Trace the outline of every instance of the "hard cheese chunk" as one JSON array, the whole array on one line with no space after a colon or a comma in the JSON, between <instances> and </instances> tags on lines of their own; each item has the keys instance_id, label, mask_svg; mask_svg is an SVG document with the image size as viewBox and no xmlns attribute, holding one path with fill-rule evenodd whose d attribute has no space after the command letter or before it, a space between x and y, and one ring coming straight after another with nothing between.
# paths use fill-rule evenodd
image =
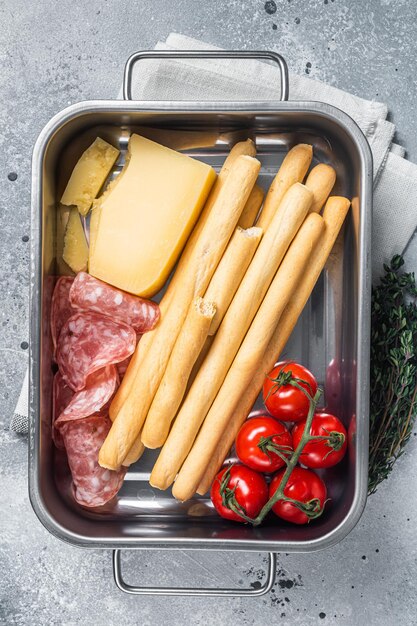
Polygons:
<instances>
[{"instance_id":1,"label":"hard cheese chunk","mask_svg":"<svg viewBox=\"0 0 417 626\"><path fill-rule=\"evenodd\" d=\"M56 258L58 269L58 275L73 275L73 271L71 269L63 259L64 241L65 234L71 210L71 208L63 205L58 205L56 212Z\"/></svg>"},{"instance_id":2,"label":"hard cheese chunk","mask_svg":"<svg viewBox=\"0 0 417 626\"><path fill-rule=\"evenodd\" d=\"M71 210L66 228L64 239L63 261L76 273L86 270L87 266L89 252L85 234L77 208L73 207Z\"/></svg>"},{"instance_id":3,"label":"hard cheese chunk","mask_svg":"<svg viewBox=\"0 0 417 626\"><path fill-rule=\"evenodd\" d=\"M94 246L90 249L89 272L94 276L126 291L145 297L153 296L164 284L179 255L184 244L196 221L216 176L214 170L209 166L133 133L130 139L126 164L120 175L94 205Z\"/></svg>"},{"instance_id":4,"label":"hard cheese chunk","mask_svg":"<svg viewBox=\"0 0 417 626\"><path fill-rule=\"evenodd\" d=\"M61 203L65 205L75 205L83 216L87 214L93 201L97 196L119 155L119 151L110 144L100 138L96 138L92 145L84 152L78 161L71 175L61 199Z\"/></svg>"}]
</instances>

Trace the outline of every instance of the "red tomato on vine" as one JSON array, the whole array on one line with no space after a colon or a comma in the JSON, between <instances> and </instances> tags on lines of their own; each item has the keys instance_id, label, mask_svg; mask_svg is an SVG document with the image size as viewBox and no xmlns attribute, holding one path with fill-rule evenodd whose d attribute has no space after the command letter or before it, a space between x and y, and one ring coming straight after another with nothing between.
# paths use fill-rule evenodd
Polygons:
<instances>
[{"instance_id":1,"label":"red tomato on vine","mask_svg":"<svg viewBox=\"0 0 417 626\"><path fill-rule=\"evenodd\" d=\"M268 500L268 487L263 475L243 465L237 464L222 469L217 475L212 485L210 495L211 499L216 510L222 518L240 522L245 522L244 516L255 519Z\"/></svg>"},{"instance_id":2,"label":"red tomato on vine","mask_svg":"<svg viewBox=\"0 0 417 626\"><path fill-rule=\"evenodd\" d=\"M285 466L286 460L293 452L292 437L285 425L273 418L267 415L260 415L246 420L240 429L236 438L235 446L237 455L240 461L250 468L262 472L273 472Z\"/></svg>"},{"instance_id":3,"label":"red tomato on vine","mask_svg":"<svg viewBox=\"0 0 417 626\"><path fill-rule=\"evenodd\" d=\"M321 515L324 509L327 495L327 490L324 482L315 472L305 469L299 467L295 467L292 472L285 487L283 492L284 498L279 500L273 505L272 510L278 517L287 521L297 524L305 524ZM269 497L271 498L279 486L285 473L285 469L278 472L274 477L270 485L269 492Z\"/></svg>"},{"instance_id":4,"label":"red tomato on vine","mask_svg":"<svg viewBox=\"0 0 417 626\"><path fill-rule=\"evenodd\" d=\"M282 362L277 364L265 379L263 387L263 396L265 405L270 414L279 420L287 422L298 422L303 420L307 417L310 405L308 397L306 393L314 397L318 387L316 379L310 371L302 365L292 362Z\"/></svg>"},{"instance_id":5,"label":"red tomato on vine","mask_svg":"<svg viewBox=\"0 0 417 626\"><path fill-rule=\"evenodd\" d=\"M334 466L342 460L346 452L347 446L347 433L345 428L341 421L333 415L321 412L314 415L310 431L310 435L317 438L308 441L304 447L299 459L299 462L309 468L328 468ZM305 425L305 421L295 424L292 434L294 448L297 448L303 434Z\"/></svg>"}]
</instances>

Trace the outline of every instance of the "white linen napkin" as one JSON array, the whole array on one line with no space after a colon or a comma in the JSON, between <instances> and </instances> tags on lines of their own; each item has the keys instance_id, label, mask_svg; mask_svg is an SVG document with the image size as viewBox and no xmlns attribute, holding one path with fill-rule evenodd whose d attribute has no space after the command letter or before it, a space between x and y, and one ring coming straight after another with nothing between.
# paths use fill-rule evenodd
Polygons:
<instances>
[{"instance_id":1,"label":"white linen napkin","mask_svg":"<svg viewBox=\"0 0 417 626\"><path fill-rule=\"evenodd\" d=\"M381 274L383 262L389 261L392 256L403 251L414 231L417 220L417 166L404 158L405 150L392 142L396 126L387 120L388 108L384 103L369 101L307 77L290 74L289 99L326 102L344 111L356 121L366 136L372 151L374 162L374 206L372 242L373 272L374 280ZM280 99L280 87L278 69L264 62L248 60L204 60L183 59L144 61L138 63L133 76L132 86L133 98L140 100L246 100L264 101ZM183 35L171 33L165 42L158 42L155 49L191 50L219 48ZM21 433L27 432L28 379L27 373L10 427L14 431Z\"/></svg>"}]
</instances>

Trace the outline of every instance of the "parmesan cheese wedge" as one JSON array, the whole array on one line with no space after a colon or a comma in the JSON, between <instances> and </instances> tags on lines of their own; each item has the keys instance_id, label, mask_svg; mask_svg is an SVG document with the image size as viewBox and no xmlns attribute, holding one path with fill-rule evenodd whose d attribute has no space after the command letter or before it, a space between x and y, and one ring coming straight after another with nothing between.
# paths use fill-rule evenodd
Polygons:
<instances>
[{"instance_id":1,"label":"parmesan cheese wedge","mask_svg":"<svg viewBox=\"0 0 417 626\"><path fill-rule=\"evenodd\" d=\"M56 254L56 260L59 275L71 275L74 273L63 259L64 241L65 234L71 210L72 208L59 204L56 210L56 248L55 246Z\"/></svg>"},{"instance_id":2,"label":"parmesan cheese wedge","mask_svg":"<svg viewBox=\"0 0 417 626\"><path fill-rule=\"evenodd\" d=\"M100 199L94 203L93 244L90 251L89 270L92 275L121 289L145 297L151 297L162 287L174 265L201 211L216 176L214 170L208 165L137 135L133 134L130 138L126 163L120 175L109 187Z\"/></svg>"},{"instance_id":3,"label":"parmesan cheese wedge","mask_svg":"<svg viewBox=\"0 0 417 626\"><path fill-rule=\"evenodd\" d=\"M68 266L76 273L87 270L88 254L88 245L80 216L76 207L73 207L70 212L65 232L64 239L63 259Z\"/></svg>"},{"instance_id":4,"label":"parmesan cheese wedge","mask_svg":"<svg viewBox=\"0 0 417 626\"><path fill-rule=\"evenodd\" d=\"M110 144L98 137L93 143L82 155L75 166L62 196L61 203L68 206L73 205L77 207L81 215L85 216L88 212L93 201L97 196L118 157L120 152Z\"/></svg>"}]
</instances>

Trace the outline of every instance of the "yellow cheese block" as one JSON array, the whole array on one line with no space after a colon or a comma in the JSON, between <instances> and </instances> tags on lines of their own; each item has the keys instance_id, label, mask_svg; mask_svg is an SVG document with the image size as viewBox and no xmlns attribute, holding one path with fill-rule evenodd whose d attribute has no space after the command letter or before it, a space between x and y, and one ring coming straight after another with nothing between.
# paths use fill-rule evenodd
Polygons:
<instances>
[{"instance_id":1,"label":"yellow cheese block","mask_svg":"<svg viewBox=\"0 0 417 626\"><path fill-rule=\"evenodd\" d=\"M61 199L61 203L68 206L73 205L77 206L79 211L83 216L87 214L91 206L92 202L97 196L119 155L119 151L110 144L98 137L93 143L82 155L78 161L71 175Z\"/></svg>"},{"instance_id":2,"label":"yellow cheese block","mask_svg":"<svg viewBox=\"0 0 417 626\"><path fill-rule=\"evenodd\" d=\"M67 265L63 259L64 239L65 233L69 218L71 208L63 205L58 205L56 212L56 259L59 275L73 275L74 273L68 265Z\"/></svg>"},{"instance_id":3,"label":"yellow cheese block","mask_svg":"<svg viewBox=\"0 0 417 626\"><path fill-rule=\"evenodd\" d=\"M80 216L76 207L72 207L71 210L65 232L64 241L63 259L68 266L76 273L80 271L85 271L87 267L89 251L87 242Z\"/></svg>"},{"instance_id":4,"label":"yellow cheese block","mask_svg":"<svg viewBox=\"0 0 417 626\"><path fill-rule=\"evenodd\" d=\"M146 297L152 296L162 287L174 265L201 211L216 176L215 172L210 166L133 133L129 142L126 164L121 173L94 205L94 244L90 251L89 270L92 275L126 291Z\"/></svg>"}]
</instances>

